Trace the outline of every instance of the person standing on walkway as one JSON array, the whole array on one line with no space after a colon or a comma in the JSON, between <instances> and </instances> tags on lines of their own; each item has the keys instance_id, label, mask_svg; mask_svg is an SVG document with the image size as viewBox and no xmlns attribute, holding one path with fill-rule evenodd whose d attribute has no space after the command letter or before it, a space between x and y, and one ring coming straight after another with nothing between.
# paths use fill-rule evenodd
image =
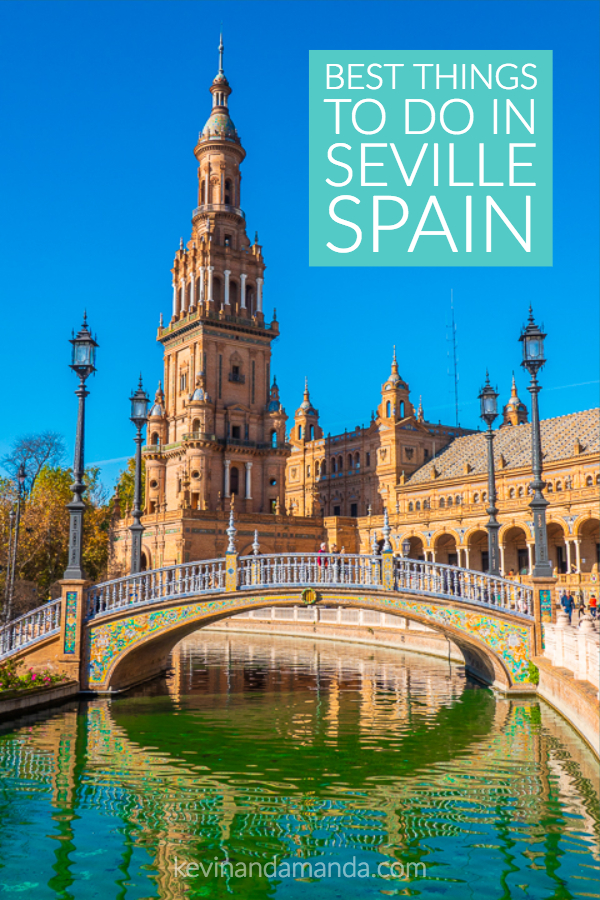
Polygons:
<instances>
[{"instance_id":1,"label":"person standing on walkway","mask_svg":"<svg viewBox=\"0 0 600 900\"><path fill-rule=\"evenodd\" d=\"M597 614L597 599L593 593L589 600L589 607L591 616L595 619Z\"/></svg>"},{"instance_id":2,"label":"person standing on walkway","mask_svg":"<svg viewBox=\"0 0 600 900\"><path fill-rule=\"evenodd\" d=\"M569 617L569 622L571 622L571 617L573 610L574 606L574 602L572 597L570 593L569 594L563 593L560 601L564 611Z\"/></svg>"}]
</instances>

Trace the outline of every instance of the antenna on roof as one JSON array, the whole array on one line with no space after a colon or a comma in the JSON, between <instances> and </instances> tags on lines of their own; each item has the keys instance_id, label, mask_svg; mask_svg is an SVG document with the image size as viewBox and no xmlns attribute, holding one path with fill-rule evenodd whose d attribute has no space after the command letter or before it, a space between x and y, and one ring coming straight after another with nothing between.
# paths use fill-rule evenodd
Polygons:
<instances>
[{"instance_id":1,"label":"antenna on roof","mask_svg":"<svg viewBox=\"0 0 600 900\"><path fill-rule=\"evenodd\" d=\"M455 425L459 428L459 408L458 385L459 378L458 369L457 340L456 336L457 332L455 320L453 297L453 289L451 289L451 314L450 335L447 334L447 341L451 344L452 354L452 373L448 369L448 373L453 379L455 407ZM450 348L446 354L450 357Z\"/></svg>"}]
</instances>

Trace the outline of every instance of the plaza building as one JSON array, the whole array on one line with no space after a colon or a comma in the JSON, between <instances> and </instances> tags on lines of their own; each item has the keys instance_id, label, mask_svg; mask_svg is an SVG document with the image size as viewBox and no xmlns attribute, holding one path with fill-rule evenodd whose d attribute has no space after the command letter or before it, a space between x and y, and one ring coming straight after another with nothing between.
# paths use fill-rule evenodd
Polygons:
<instances>
[{"instance_id":1,"label":"plaza building","mask_svg":"<svg viewBox=\"0 0 600 900\"><path fill-rule=\"evenodd\" d=\"M193 211L191 239L177 249L172 270L173 296L170 321L160 323L157 338L164 351L164 375L151 406L147 431L142 566L148 568L224 556L227 544L226 528L231 506L235 508L238 552L249 553L257 530L261 552L315 552L322 541L345 551L367 553L382 545L383 513L388 512L395 553L409 540L411 557L487 571L487 449L485 433L429 421L420 398L416 410L394 349L390 371L383 383L368 426L354 426L335 436L325 432L307 386L292 423L288 421L271 368L271 345L280 332L276 317L267 323L263 307L265 260L257 235L251 244L243 211L240 168L246 154L229 112L230 86L224 72L221 44L219 71L211 86L212 109L194 150L198 165L198 207ZM550 554L560 584L593 591L598 578L600 453L597 409L541 421L541 431ZM502 574L529 579L534 561L533 521L530 508L531 426L514 378L494 442ZM129 570L131 510L121 510L117 501L111 535L111 576Z\"/></svg>"}]
</instances>

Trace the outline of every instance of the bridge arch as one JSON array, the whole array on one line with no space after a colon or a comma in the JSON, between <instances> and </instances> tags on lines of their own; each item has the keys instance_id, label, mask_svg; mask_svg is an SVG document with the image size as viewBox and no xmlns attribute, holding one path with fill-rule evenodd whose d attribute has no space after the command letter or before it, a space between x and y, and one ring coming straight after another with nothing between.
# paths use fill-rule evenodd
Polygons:
<instances>
[{"instance_id":1,"label":"bridge arch","mask_svg":"<svg viewBox=\"0 0 600 900\"><path fill-rule=\"evenodd\" d=\"M87 637L88 689L100 692L124 690L165 670L172 650L181 639L205 626L245 611L274 606L294 606L302 603L301 588L238 591L233 595L222 594L211 599L194 597L137 611L124 609L90 622ZM461 610L442 600L426 600L378 591L348 591L331 588L321 591L321 602L327 605L368 609L400 615L442 633L460 649L468 670L481 680L505 690L526 677L526 661L530 654L531 624L511 621L510 616L461 604Z\"/></svg>"}]
</instances>

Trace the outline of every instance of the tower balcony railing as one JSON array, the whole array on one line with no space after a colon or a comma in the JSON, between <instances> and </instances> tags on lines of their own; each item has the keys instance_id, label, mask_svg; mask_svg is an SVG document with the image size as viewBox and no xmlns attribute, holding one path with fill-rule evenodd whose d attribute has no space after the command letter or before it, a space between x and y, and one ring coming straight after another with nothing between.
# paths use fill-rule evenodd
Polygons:
<instances>
[{"instance_id":1,"label":"tower balcony railing","mask_svg":"<svg viewBox=\"0 0 600 900\"><path fill-rule=\"evenodd\" d=\"M229 204L203 204L193 210L193 219L204 214L212 212L223 212L232 213L240 217L245 220L245 215L242 209Z\"/></svg>"},{"instance_id":2,"label":"tower balcony railing","mask_svg":"<svg viewBox=\"0 0 600 900\"><path fill-rule=\"evenodd\" d=\"M199 431L183 434L183 441L202 441L215 442L217 439L215 434L207 433Z\"/></svg>"},{"instance_id":3,"label":"tower balcony railing","mask_svg":"<svg viewBox=\"0 0 600 900\"><path fill-rule=\"evenodd\" d=\"M234 383L245 384L245 375L241 373L237 372L230 372L228 376L228 380Z\"/></svg>"}]
</instances>

